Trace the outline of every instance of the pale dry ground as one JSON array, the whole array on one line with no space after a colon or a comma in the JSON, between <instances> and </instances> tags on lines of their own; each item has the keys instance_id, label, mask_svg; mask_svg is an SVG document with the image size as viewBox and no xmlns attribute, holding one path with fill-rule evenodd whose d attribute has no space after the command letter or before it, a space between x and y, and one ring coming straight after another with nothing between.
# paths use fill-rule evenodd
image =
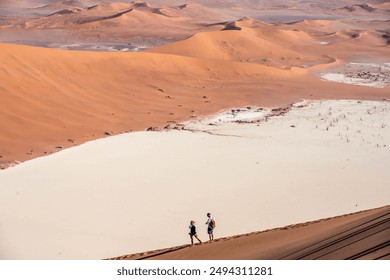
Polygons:
<instances>
[{"instance_id":1,"label":"pale dry ground","mask_svg":"<svg viewBox=\"0 0 390 280\"><path fill-rule=\"evenodd\" d=\"M216 236L227 236L283 226L388 205L390 176L387 170L390 163L390 102L356 101L331 101L300 103L282 116L272 116L260 123L242 124L233 123L210 125L206 119L199 123L187 123L188 131L144 132L131 133L94 141L45 157L38 158L0 172L0 204L3 210L0 215L1 259L93 259L110 257L189 243L187 231L190 219L197 221L200 238L206 240L205 213L210 211L217 220ZM194 128L208 131L193 133Z\"/></svg>"}]
</instances>

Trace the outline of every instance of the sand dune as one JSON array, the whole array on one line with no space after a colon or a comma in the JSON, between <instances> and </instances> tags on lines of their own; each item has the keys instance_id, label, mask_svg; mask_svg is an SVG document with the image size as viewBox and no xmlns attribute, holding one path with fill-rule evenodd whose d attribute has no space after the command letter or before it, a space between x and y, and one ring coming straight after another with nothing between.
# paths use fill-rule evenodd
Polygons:
<instances>
[{"instance_id":1,"label":"sand dune","mask_svg":"<svg viewBox=\"0 0 390 280\"><path fill-rule=\"evenodd\" d=\"M244 18L238 21L219 23L220 31L198 33L189 39L147 50L151 52L166 53L192 57L242 61L262 64L281 68L304 67L331 62L335 58L350 60L354 54L357 59L362 59L366 54L376 52L371 56L380 57L385 60L389 53L386 47L388 43L388 32L385 28L387 22L367 23L368 29L362 29L361 25L354 22L330 21L303 21L290 24L267 24L248 18ZM354 49L353 54L348 50Z\"/></svg>"},{"instance_id":2,"label":"sand dune","mask_svg":"<svg viewBox=\"0 0 390 280\"><path fill-rule=\"evenodd\" d=\"M116 1L109 1L95 2L83 1L79 4L73 2L61 1L38 7L24 7L24 9L17 9L18 13L14 14L8 10L8 6L0 7L0 28L3 30L0 35L0 42L15 43L23 43L29 45L52 47L65 46L71 44L80 44L80 49L84 49L86 45L115 45L119 46L131 44L134 48L127 49L135 49L161 45L165 43L186 38L200 31L213 30L213 27L206 26L214 21L223 20L224 16L213 12L198 5L190 5L183 7L172 5L153 5L140 1ZM110 48L103 48L109 51Z\"/></svg>"},{"instance_id":3,"label":"sand dune","mask_svg":"<svg viewBox=\"0 0 390 280\"><path fill-rule=\"evenodd\" d=\"M388 238L390 226L390 206L382 208L300 224L292 225L281 228L218 239L215 242L193 247L187 245L112 258L116 260L144 260L148 259L173 260L224 259L233 260L285 259L283 260L299 259L316 260L314 259L331 260L351 259L366 260L390 260L390 251L388 245Z\"/></svg>"},{"instance_id":4,"label":"sand dune","mask_svg":"<svg viewBox=\"0 0 390 280\"><path fill-rule=\"evenodd\" d=\"M70 259L103 258L150 250L154 251L124 258L183 258L302 259L387 258L388 207L358 214L312 223L305 222L382 206L389 205L388 172L390 76L389 25L389 3L380 0L260 1L152 0L148 1L96 0L5 0L0 2L0 43L0 67L0 169L16 166L0 172L0 220L1 259ZM206 238L202 227L205 211L212 211L218 218L217 236L230 236L202 246L187 247L188 238L186 231L188 219L196 219L202 240ZM245 233L288 225L287 229L237 236ZM216 198L212 203L203 197L206 192ZM162 229L158 237L154 232L156 225Z\"/></svg>"},{"instance_id":5,"label":"sand dune","mask_svg":"<svg viewBox=\"0 0 390 280\"><path fill-rule=\"evenodd\" d=\"M96 1L74 0L67 0L61 1L55 0L57 1L47 1L46 0L47 4L33 6L34 11L35 10L56 11L56 10L69 9L87 8L92 3ZM44 3L44 1L38 1L36 2Z\"/></svg>"},{"instance_id":6,"label":"sand dune","mask_svg":"<svg viewBox=\"0 0 390 280\"><path fill-rule=\"evenodd\" d=\"M248 97L239 95L229 102L229 99L217 101L213 96L221 94L225 96L236 95L233 89L251 82L259 75L270 75L270 70L263 67L229 62L223 66L216 61L199 61L195 59L154 54L106 54L62 51L9 45L1 45L1 55L3 63L1 69L2 104L8 104L1 119L2 135L1 155L3 161L9 157L12 150L17 152L22 146L27 145L16 158L24 158L52 151L55 146L72 146L74 141L69 139L74 139L78 143L104 136L104 132L117 133L121 131L143 129L149 126L162 126L169 121L174 122L200 112L211 112L218 108L231 105L235 102L248 102ZM222 84L238 75L242 75L242 84L234 82L231 89L225 90L232 83ZM48 150L44 151L35 144L41 141ZM54 144L53 140L58 137L62 138L62 143ZM176 83L180 76L184 83ZM29 54L32 51L36 53L33 57ZM35 136L41 139L36 143ZM280 74L290 76L289 72ZM204 100L205 95L210 99Z\"/></svg>"},{"instance_id":7,"label":"sand dune","mask_svg":"<svg viewBox=\"0 0 390 280\"><path fill-rule=\"evenodd\" d=\"M217 16L211 12L207 12L199 6L195 5L177 7L175 6L152 6L145 2L140 1L126 2L103 2L97 5L87 6L87 3L81 2L84 4L71 2L59 2L46 5L35 8L37 10L49 11L47 15L32 20L27 18L23 28L58 28L65 29L72 28L72 25L81 25L90 22L89 18L93 18L93 21L103 21L114 18L131 11L137 11L138 16L147 14L150 16L149 21L159 21L161 26L163 18L157 15L170 18L184 18L193 22L197 23L197 17L204 19L207 17ZM177 28L185 28L185 26L177 26ZM136 14L132 14L133 17L137 18ZM153 19L152 15L156 16Z\"/></svg>"},{"instance_id":8,"label":"sand dune","mask_svg":"<svg viewBox=\"0 0 390 280\"><path fill-rule=\"evenodd\" d=\"M268 27L272 25L265 22L259 21L249 17L244 17L238 20L215 23L211 24L213 25L220 25L222 30L230 30L228 29L236 30L240 30L244 27L245 28L259 28Z\"/></svg>"},{"instance_id":9,"label":"sand dune","mask_svg":"<svg viewBox=\"0 0 390 280\"><path fill-rule=\"evenodd\" d=\"M314 39L304 32L296 32L288 30L257 30L228 30L203 33L199 33L186 40L155 48L148 52L166 53L193 57L214 59L243 61L256 63L283 68L289 68L293 66L306 66L311 64L326 63L332 62L329 58L325 58L320 55L305 53L300 53L290 48L291 45L295 45L296 49L309 44L315 44Z\"/></svg>"},{"instance_id":10,"label":"sand dune","mask_svg":"<svg viewBox=\"0 0 390 280\"><path fill-rule=\"evenodd\" d=\"M309 74L308 69L292 69L287 71L250 63L204 59L153 53L115 53L73 52L2 44L0 55L3 62L0 66L1 96L1 103L5 104L0 121L1 133L0 137L1 145L0 153L2 165L7 166L14 161L21 161L43 155L90 140L130 130L140 130L150 127L160 127L198 115L207 114L233 106L244 106L248 104L281 105L304 98L362 98L368 95L370 99L382 99L388 97L388 91L384 89L363 88L320 81L317 77Z\"/></svg>"},{"instance_id":11,"label":"sand dune","mask_svg":"<svg viewBox=\"0 0 390 280\"><path fill-rule=\"evenodd\" d=\"M345 12L360 15L370 13L386 14L388 15L390 14L389 3L376 3L378 4L372 3L374 4L368 3L364 3L362 4L357 4L346 6L341 8L333 9L336 11L341 12ZM384 1L380 1L378 2L382 2Z\"/></svg>"},{"instance_id":12,"label":"sand dune","mask_svg":"<svg viewBox=\"0 0 390 280\"><path fill-rule=\"evenodd\" d=\"M377 4L371 4L371 6L375 8L379 8L387 11L388 13L390 10L390 3L387 1L379 1L379 3ZM382 2L384 3L381 3Z\"/></svg>"},{"instance_id":13,"label":"sand dune","mask_svg":"<svg viewBox=\"0 0 390 280\"><path fill-rule=\"evenodd\" d=\"M346 6L337 10L344 10L350 12L374 12L376 9L371 6L367 4L355 4L357 5Z\"/></svg>"},{"instance_id":14,"label":"sand dune","mask_svg":"<svg viewBox=\"0 0 390 280\"><path fill-rule=\"evenodd\" d=\"M247 17L236 21L228 21L203 27L219 30L199 33L188 39L160 47L143 54L108 54L65 52L7 45L1 45L2 96L2 102L7 105L1 125L4 132L0 137L3 144L0 152L2 166L7 166L15 161L22 161L49 153L109 134L152 127L159 127L200 114L210 113L233 105L240 106L255 102L265 105L282 105L303 98L360 98L381 99L389 97L385 89L377 90L337 85L320 81L320 75L313 76L310 70L338 67L326 72L339 71L345 72L344 61L371 63L383 62L388 56L386 22L320 21L305 21L288 24L269 24ZM196 32L192 23L184 24L185 18L192 18L199 14L210 16L200 5L168 6L134 2L128 3L108 3L75 10L69 9L58 14L29 21L35 28L24 31L38 38L39 30L50 32L41 38L61 38L64 34L47 28L64 25L68 27L82 18L84 29L68 30L85 38L97 35L98 41L115 37L116 31L123 33L118 26L127 27L130 23L165 37L161 29L176 33L174 41L187 33ZM137 49L140 43L147 47L149 40L137 39L135 45L127 43L118 48L124 50ZM183 16L173 17L159 14L155 12L176 12ZM261 64L290 70L285 72L255 64ZM219 31L229 26L236 26L242 30ZM83 44L68 44L65 48L82 48ZM106 28L112 28L114 36L110 33L100 32ZM137 33L141 31L136 27L128 31ZM75 2L60 2L72 6ZM294 66L307 68L296 70ZM57 113L61 111L61 119Z\"/></svg>"},{"instance_id":15,"label":"sand dune","mask_svg":"<svg viewBox=\"0 0 390 280\"><path fill-rule=\"evenodd\" d=\"M145 14L167 16L159 11L159 9L155 9L143 2L139 3L114 3L91 6L91 7L83 9L73 7L61 10L45 17L26 22L25 25L26 28L64 28L62 29L72 28L72 24L77 26L92 23L99 23L102 25L109 25L115 23L124 23L125 18L121 16L127 15L128 20L133 19L133 20L127 23L140 21L140 18L145 17ZM150 17L148 20L152 21L161 19ZM118 18L121 18L121 21L117 21Z\"/></svg>"},{"instance_id":16,"label":"sand dune","mask_svg":"<svg viewBox=\"0 0 390 280\"><path fill-rule=\"evenodd\" d=\"M284 110L262 107L261 111L270 112L258 121L258 108L235 108L235 114L240 123L231 118L231 111L184 123L184 130L176 129L159 132L136 132L94 141L45 157L41 157L0 172L0 203L5 211L0 211L2 244L1 259L97 259L181 245L189 242L187 231L190 219L197 222L200 239L206 240L205 213L210 211L217 220L216 236L224 237L346 214L389 204L390 192L388 185L390 175L387 171L389 165L390 113L390 102L356 101L331 101L298 103Z\"/></svg>"},{"instance_id":17,"label":"sand dune","mask_svg":"<svg viewBox=\"0 0 390 280\"><path fill-rule=\"evenodd\" d=\"M371 1L374 12L358 13L341 10L337 15L336 20L329 12L332 8L337 9L344 7L364 7L364 1L317 1L313 3L284 1L273 1L269 3L262 1L240 1L240 6L234 1L212 1L195 1L185 4L181 1L113 1L109 0L101 1L51 1L30 1L26 2L4 1L0 2L0 42L13 43L52 47L65 46L69 44L81 44L80 49L84 49L83 44L108 44L125 45L130 43L138 48L128 48L135 50L158 46L185 39L200 32L213 31L220 27L226 29L255 28L259 27L258 20L277 24L295 22L301 20L313 20L319 18L330 20L332 26L349 25L344 28L351 28L351 24L344 24L343 21L353 20L352 26L364 21L381 20L388 20L387 14L386 3ZM303 31L313 30L313 26L308 25ZM104 50L117 50L109 47ZM123 12L133 10L120 16ZM238 20L246 17L246 21ZM225 23L223 27L218 23ZM365 29L364 25L359 24Z\"/></svg>"}]
</instances>

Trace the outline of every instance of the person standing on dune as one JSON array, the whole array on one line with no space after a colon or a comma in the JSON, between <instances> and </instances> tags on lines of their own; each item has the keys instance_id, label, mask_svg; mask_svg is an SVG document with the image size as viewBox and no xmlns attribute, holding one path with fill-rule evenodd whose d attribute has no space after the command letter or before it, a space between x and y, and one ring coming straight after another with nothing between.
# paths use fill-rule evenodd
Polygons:
<instances>
[{"instance_id":1,"label":"person standing on dune","mask_svg":"<svg viewBox=\"0 0 390 280\"><path fill-rule=\"evenodd\" d=\"M195 223L195 221L191 221L189 227L189 234L191 239L191 243L192 245L194 244L193 239L194 236L199 242L199 243L203 243L202 242L197 236L196 228Z\"/></svg>"},{"instance_id":2,"label":"person standing on dune","mask_svg":"<svg viewBox=\"0 0 390 280\"><path fill-rule=\"evenodd\" d=\"M206 221L207 227L207 232L209 236L209 241L213 241L214 239L213 233L215 226L215 221L213 217L212 217L210 213L207 213L208 220Z\"/></svg>"}]
</instances>

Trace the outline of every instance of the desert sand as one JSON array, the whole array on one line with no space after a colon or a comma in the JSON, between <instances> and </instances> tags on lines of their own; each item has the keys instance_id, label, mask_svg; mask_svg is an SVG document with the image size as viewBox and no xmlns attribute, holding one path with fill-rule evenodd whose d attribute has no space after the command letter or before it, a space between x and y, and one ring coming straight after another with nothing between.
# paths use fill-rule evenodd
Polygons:
<instances>
[{"instance_id":1,"label":"desert sand","mask_svg":"<svg viewBox=\"0 0 390 280\"><path fill-rule=\"evenodd\" d=\"M34 0L29 1L5 0L0 2L0 203L0 259L94 259L111 257L187 244L186 226L193 218L201 229L207 210L218 218L218 237L225 237L326 218L389 205L389 128L390 74L389 23L390 7L387 1L373 0L368 3L360 0L318 1L202 1L115 1L74 0L70 1ZM171 256L181 258L217 258L219 253L211 254ZM349 225L349 220L332 219L342 227ZM279 258L264 252L252 256ZM233 253L229 258L253 257ZM358 214L355 223L360 223L366 216ZM162 234L156 235L152 229L160 226Z\"/></svg>"},{"instance_id":2,"label":"desert sand","mask_svg":"<svg viewBox=\"0 0 390 280\"><path fill-rule=\"evenodd\" d=\"M168 260L210 259L221 260L300 260L338 260L342 259L357 260L390 260L390 253L387 242L381 242L388 239L390 206L382 208L309 222L258 232L217 239L212 243L206 243L201 246L194 246L186 245L111 258L117 260L151 260L155 259Z\"/></svg>"},{"instance_id":3,"label":"desert sand","mask_svg":"<svg viewBox=\"0 0 390 280\"><path fill-rule=\"evenodd\" d=\"M377 1L367 8L357 1L353 3L327 2L291 4L293 9L286 8L281 0L273 6L246 1L238 5L233 1L225 2L192 1L189 5L173 1L130 2L96 1L7 1L1 1L0 42L14 44L0 44L0 79L1 89L0 102L4 107L0 121L0 167L6 167L95 139L128 131L139 131L150 127L159 128L198 116L212 114L226 108L245 106L249 104L267 106L284 106L302 99L360 99L381 100L389 98L389 73L388 22L382 18L388 14L387 5ZM277 12L284 16L284 21L273 21L262 17L263 13ZM300 12L303 19L291 21L289 14ZM15 45L14 43L50 47L50 49ZM54 48L92 51L62 51ZM147 45L131 40L148 40ZM377 85L378 89L358 85ZM318 13L317 19L307 18ZM328 14L338 15L332 19Z\"/></svg>"},{"instance_id":4,"label":"desert sand","mask_svg":"<svg viewBox=\"0 0 390 280\"><path fill-rule=\"evenodd\" d=\"M1 95L0 100L4 107L0 121L2 132L0 136L0 162L4 167L94 139L129 131L141 130L151 127L161 128L166 125L198 116L213 113L225 108L250 104L260 104L264 106L284 106L303 98L312 99L327 99L331 98L383 100L389 98L389 75L381 73L384 63L379 61L376 76L366 76L365 79L374 83L377 76L381 77L380 88L365 87L325 81L320 76L335 73L348 73L344 62L340 59L330 63L328 58L324 60L318 55L304 54L295 68L287 66L289 49L284 55L282 49L276 60L267 59L264 63L254 63L242 61L244 56L238 56L232 60L192 57L175 54L154 53L108 53L77 51L66 51L5 44L0 44L0 56L3 63L0 66ZM218 31L223 36L232 36L232 40L254 37L249 33L239 33L242 31ZM375 49L379 57L388 53L388 48L380 47ZM311 64L318 58L318 64L303 68L306 62ZM354 75L361 75L365 72L364 68L356 70ZM311 40L315 48L324 47ZM364 61L353 59L355 63ZM214 50L209 48L210 56ZM295 58L291 63L296 64Z\"/></svg>"},{"instance_id":5,"label":"desert sand","mask_svg":"<svg viewBox=\"0 0 390 280\"><path fill-rule=\"evenodd\" d=\"M0 202L5 212L1 213L2 259L91 259L104 258L174 246L188 243L187 225L191 219L197 221L201 239L206 240L205 213L211 212L218 221L217 235L224 237L335 216L390 204L389 174L386 170L390 159L390 103L370 101L307 101L294 106L283 114L265 108L263 117L258 114L259 108L241 109L233 114L244 115L235 120L230 110L209 118L184 123L184 129L158 132L134 132L94 141L47 156L38 158L0 172L1 195Z\"/></svg>"}]
</instances>

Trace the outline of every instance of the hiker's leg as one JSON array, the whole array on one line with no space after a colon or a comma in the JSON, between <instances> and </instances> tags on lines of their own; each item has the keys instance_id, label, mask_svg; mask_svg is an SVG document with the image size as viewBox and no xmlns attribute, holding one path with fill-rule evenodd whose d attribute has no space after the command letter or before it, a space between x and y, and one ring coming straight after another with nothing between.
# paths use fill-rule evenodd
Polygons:
<instances>
[{"instance_id":1,"label":"hiker's leg","mask_svg":"<svg viewBox=\"0 0 390 280\"><path fill-rule=\"evenodd\" d=\"M190 235L191 241L192 246L193 244L193 237L194 236Z\"/></svg>"},{"instance_id":2,"label":"hiker's leg","mask_svg":"<svg viewBox=\"0 0 390 280\"><path fill-rule=\"evenodd\" d=\"M212 235L213 233L213 229L210 227L208 227L207 230L207 232L209 236L209 241L212 241L213 237Z\"/></svg>"},{"instance_id":3,"label":"hiker's leg","mask_svg":"<svg viewBox=\"0 0 390 280\"><path fill-rule=\"evenodd\" d=\"M199 236L195 235L196 239L201 243L203 242L197 237Z\"/></svg>"}]
</instances>

